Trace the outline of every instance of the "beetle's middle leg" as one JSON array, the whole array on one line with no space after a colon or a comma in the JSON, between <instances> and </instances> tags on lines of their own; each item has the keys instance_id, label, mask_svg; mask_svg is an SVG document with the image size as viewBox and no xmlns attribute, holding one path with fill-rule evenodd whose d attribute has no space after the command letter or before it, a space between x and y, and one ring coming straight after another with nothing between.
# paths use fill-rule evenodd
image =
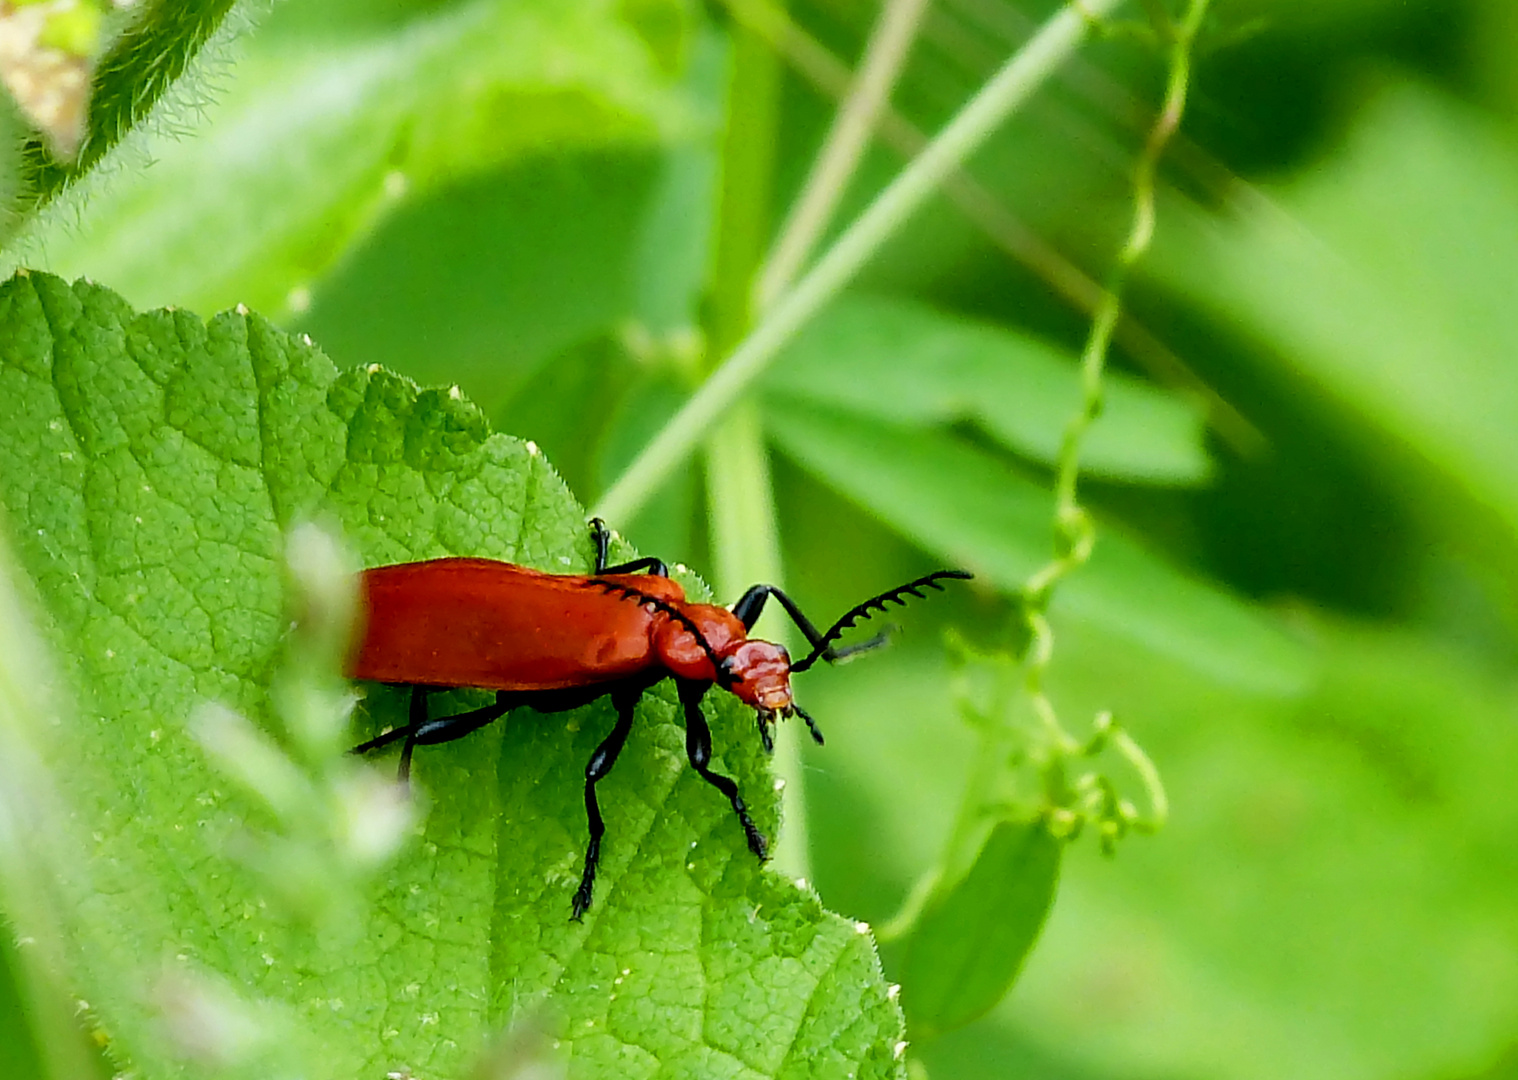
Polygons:
<instances>
[{"instance_id":1,"label":"beetle's middle leg","mask_svg":"<svg viewBox=\"0 0 1518 1080\"><path fill-rule=\"evenodd\" d=\"M613 730L596 748L586 766L584 792L589 835L581 881L573 897L572 918L579 922L591 903L605 825L596 796L596 784L609 774L625 744L633 722L635 707L644 689L639 685L629 689L613 689L611 696L618 718Z\"/></svg>"}]
</instances>

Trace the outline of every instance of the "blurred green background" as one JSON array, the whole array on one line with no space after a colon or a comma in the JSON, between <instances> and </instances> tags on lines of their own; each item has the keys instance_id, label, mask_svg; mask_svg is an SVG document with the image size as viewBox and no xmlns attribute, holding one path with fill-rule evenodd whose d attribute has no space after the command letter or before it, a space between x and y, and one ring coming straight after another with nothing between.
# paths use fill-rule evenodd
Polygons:
<instances>
[{"instance_id":1,"label":"blurred green background","mask_svg":"<svg viewBox=\"0 0 1518 1080\"><path fill-rule=\"evenodd\" d=\"M1098 556L1057 598L1051 692L1071 727L1112 708L1158 763L1173 800L1170 826L1104 859L1089 840L1072 848L1048 927L1013 994L981 1022L916 1047L933 1077L1485 1079L1518 1076L1518 38L1513 0L1217 0L1200 42L1187 125L1164 165L1157 246L1131 286L1131 319L1115 348L1109 413L1092 435L1084 493L1099 516ZM564 3L334 0L281 6L227 44L105 168L37 220L12 260L106 283L140 307L173 303L206 314L244 302L315 338L339 365L382 363L426 383L458 384L504 431L535 440L589 506L682 401L705 368L724 118L756 125L750 225L767 242L808 172L837 100L789 61L826 51L852 66L879 8L866 0L800 0L789 7L805 47L782 63L774 122L724 103L732 12L675 0ZM939 564L976 569L984 587L912 609L891 652L804 679L799 692L830 738L804 758L812 876L830 908L875 923L889 918L944 844L977 743L955 707L941 626L986 645L1016 640L1011 592L1049 552L1049 462L1076 400L1074 365L1089 317L1068 295L1071 275L1104 279L1125 229L1133 161L1163 83L1163 54L1139 23L1115 22L1081 53L970 164L983 212L942 197L912 222L777 364L756 394L771 460L787 585L815 619ZM935 131L1056 5L1032 0L936 0L892 98L900 123ZM716 577L699 463L682 472L622 530L638 547ZM847 191L840 221L857 213L903 161L878 141ZM0 1025L0 1054L29 1052Z\"/></svg>"}]
</instances>

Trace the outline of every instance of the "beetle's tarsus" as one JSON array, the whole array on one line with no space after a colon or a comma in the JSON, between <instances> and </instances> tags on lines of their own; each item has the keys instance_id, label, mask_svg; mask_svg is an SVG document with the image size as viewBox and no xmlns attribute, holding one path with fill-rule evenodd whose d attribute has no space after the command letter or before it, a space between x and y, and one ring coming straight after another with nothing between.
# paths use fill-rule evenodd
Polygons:
<instances>
[{"instance_id":1,"label":"beetle's tarsus","mask_svg":"<svg viewBox=\"0 0 1518 1080\"><path fill-rule=\"evenodd\" d=\"M583 916L592 903L595 876L599 855L599 838L593 838L587 849L585 864L580 883L573 896L571 920L575 922L583 922Z\"/></svg>"}]
</instances>

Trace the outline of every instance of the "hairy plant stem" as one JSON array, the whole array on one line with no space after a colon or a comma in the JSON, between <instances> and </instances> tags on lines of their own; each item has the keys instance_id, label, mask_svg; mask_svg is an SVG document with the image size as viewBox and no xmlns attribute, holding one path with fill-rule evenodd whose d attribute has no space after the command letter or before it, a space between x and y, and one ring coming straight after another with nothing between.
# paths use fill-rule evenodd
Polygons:
<instances>
[{"instance_id":1,"label":"hairy plant stem","mask_svg":"<svg viewBox=\"0 0 1518 1080\"><path fill-rule=\"evenodd\" d=\"M831 300L938 189L945 180L1069 57L1090 32L1091 21L1112 12L1123 0L1087 0L1060 10L1006 63L912 162L882 192L791 290L785 295L639 455L602 498L595 512L611 520L625 519L646 501L806 322Z\"/></svg>"}]
</instances>

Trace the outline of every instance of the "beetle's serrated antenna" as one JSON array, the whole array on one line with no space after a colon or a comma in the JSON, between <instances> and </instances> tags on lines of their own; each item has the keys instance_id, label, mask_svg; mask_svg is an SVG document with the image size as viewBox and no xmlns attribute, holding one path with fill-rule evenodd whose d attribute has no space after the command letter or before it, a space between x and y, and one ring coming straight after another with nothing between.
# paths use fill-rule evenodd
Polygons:
<instances>
[{"instance_id":1,"label":"beetle's serrated antenna","mask_svg":"<svg viewBox=\"0 0 1518 1080\"><path fill-rule=\"evenodd\" d=\"M730 672L728 663L720 658L691 618L670 603L628 585L592 577L584 584L598 587L609 593L618 593L620 599L638 601L640 606L650 606L681 624L696 640L717 672L718 682L726 688L743 680Z\"/></svg>"},{"instance_id":2,"label":"beetle's serrated antenna","mask_svg":"<svg viewBox=\"0 0 1518 1080\"><path fill-rule=\"evenodd\" d=\"M920 589L927 586L942 592L943 586L937 582L944 579L968 580L974 577L971 573L959 570L947 570L935 572L904 584L863 602L848 611L819 639L808 656L789 667L792 673L805 671L820 658L834 659L828 647L859 620L870 618L875 611L885 612L887 602L905 606L905 595L926 598Z\"/></svg>"}]
</instances>

